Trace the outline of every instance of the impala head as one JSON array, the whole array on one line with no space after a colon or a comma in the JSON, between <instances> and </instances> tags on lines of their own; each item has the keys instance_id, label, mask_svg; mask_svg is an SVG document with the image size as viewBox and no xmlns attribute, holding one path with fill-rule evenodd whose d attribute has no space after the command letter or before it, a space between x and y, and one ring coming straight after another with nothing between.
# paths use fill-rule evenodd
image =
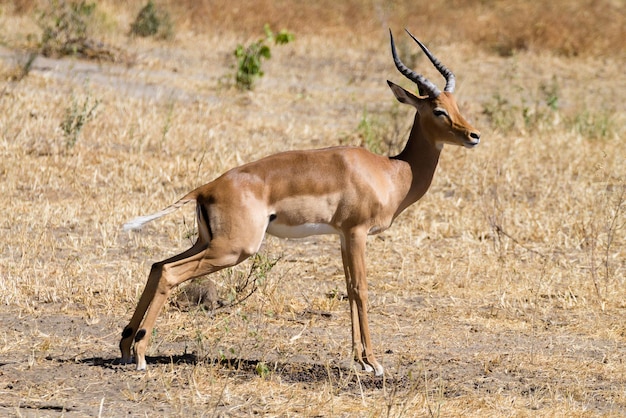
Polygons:
<instances>
[{"instance_id":1,"label":"impala head","mask_svg":"<svg viewBox=\"0 0 626 418\"><path fill-rule=\"evenodd\" d=\"M395 65L402 74L410 80L416 83L419 91L419 97L401 87L389 81L387 81L394 94L400 102L412 105L417 109L419 116L419 122L426 137L439 147L445 143L473 148L480 142L480 132L473 127L461 114L453 94L455 86L455 75L448 69L417 39L407 30L407 32L418 44L434 66L446 80L446 84L442 93L434 83L405 66L398 57L393 37L390 31L392 53Z\"/></svg>"}]
</instances>

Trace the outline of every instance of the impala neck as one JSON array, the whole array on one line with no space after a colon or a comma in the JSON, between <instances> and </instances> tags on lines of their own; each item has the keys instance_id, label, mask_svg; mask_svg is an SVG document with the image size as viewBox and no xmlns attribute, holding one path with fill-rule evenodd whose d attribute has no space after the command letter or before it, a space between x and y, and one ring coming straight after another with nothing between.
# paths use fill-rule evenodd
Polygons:
<instances>
[{"instance_id":1,"label":"impala neck","mask_svg":"<svg viewBox=\"0 0 626 418\"><path fill-rule=\"evenodd\" d=\"M429 188L436 169L441 151L437 146L426 137L420 122L420 115L418 111L415 117L414 123L407 142L402 152L393 159L407 163L410 170L410 188L397 213L400 212L423 196Z\"/></svg>"}]
</instances>

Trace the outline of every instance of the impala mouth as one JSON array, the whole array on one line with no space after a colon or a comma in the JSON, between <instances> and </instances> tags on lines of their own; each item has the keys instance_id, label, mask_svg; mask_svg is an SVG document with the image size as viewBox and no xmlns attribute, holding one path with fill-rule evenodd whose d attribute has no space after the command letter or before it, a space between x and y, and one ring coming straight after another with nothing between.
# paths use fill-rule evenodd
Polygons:
<instances>
[{"instance_id":1,"label":"impala mouth","mask_svg":"<svg viewBox=\"0 0 626 418\"><path fill-rule=\"evenodd\" d=\"M479 138L475 140L466 140L463 145L467 148L471 148L469 149L476 147L480 142Z\"/></svg>"}]
</instances>

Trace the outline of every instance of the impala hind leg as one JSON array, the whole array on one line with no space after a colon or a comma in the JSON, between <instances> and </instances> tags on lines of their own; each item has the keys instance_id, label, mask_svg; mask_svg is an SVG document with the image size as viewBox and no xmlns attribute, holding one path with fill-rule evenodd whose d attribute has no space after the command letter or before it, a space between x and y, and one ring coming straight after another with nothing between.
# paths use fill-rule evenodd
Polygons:
<instances>
[{"instance_id":1,"label":"impala hind leg","mask_svg":"<svg viewBox=\"0 0 626 418\"><path fill-rule=\"evenodd\" d=\"M369 330L367 310L368 296L368 290L366 278L365 255L366 233L361 231L351 231L341 235L341 249L350 307L352 330L352 340L353 354L355 361L359 363L364 370L369 372L374 371L376 376L382 375L384 370L374 355Z\"/></svg>"},{"instance_id":2,"label":"impala hind leg","mask_svg":"<svg viewBox=\"0 0 626 418\"><path fill-rule=\"evenodd\" d=\"M207 247L207 243L199 239L193 247L186 251L170 259L152 265L150 273L145 287L132 317L128 324L123 331L119 346L121 353L121 359L119 363L124 364L132 363L133 359L131 355L131 351L133 340L146 313L154 298L161 279L163 264L200 255Z\"/></svg>"},{"instance_id":3,"label":"impala hind leg","mask_svg":"<svg viewBox=\"0 0 626 418\"><path fill-rule=\"evenodd\" d=\"M190 279L200 277L237 264L249 257L251 252L243 250L226 240L214 239L208 244L198 243L188 250L176 256L153 265L145 288L132 319L124 329L120 343L122 362L132 362L130 354L131 348L134 341L134 355L138 370L144 370L146 366L145 354L156 319L172 290L180 284Z\"/></svg>"}]
</instances>

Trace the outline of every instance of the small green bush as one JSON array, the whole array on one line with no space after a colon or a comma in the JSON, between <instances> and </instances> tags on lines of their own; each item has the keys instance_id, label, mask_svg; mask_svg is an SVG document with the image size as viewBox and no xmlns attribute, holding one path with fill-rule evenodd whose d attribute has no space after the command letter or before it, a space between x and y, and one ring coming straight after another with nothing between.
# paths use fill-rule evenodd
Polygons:
<instances>
[{"instance_id":1,"label":"small green bush","mask_svg":"<svg viewBox=\"0 0 626 418\"><path fill-rule=\"evenodd\" d=\"M131 34L136 36L145 37L155 36L155 37L163 39L171 39L173 36L173 24L168 13L157 8L152 0L149 0L147 4L140 10L135 20L131 25Z\"/></svg>"},{"instance_id":2,"label":"small green bush","mask_svg":"<svg viewBox=\"0 0 626 418\"><path fill-rule=\"evenodd\" d=\"M91 3L84 0L79 2L73 1L68 2L64 0L51 0L46 9L40 12L37 21L38 26L42 29L42 33L39 47L42 54L46 56L64 55L75 55L82 52L88 42L88 36L89 22L96 7L96 3Z\"/></svg>"},{"instance_id":3,"label":"small green bush","mask_svg":"<svg viewBox=\"0 0 626 418\"><path fill-rule=\"evenodd\" d=\"M275 45L281 45L286 44L294 40L294 35L282 29L278 34L274 34L267 23L264 28L265 33L265 37L245 47L240 43L235 50L234 54L237 59L237 71L235 77L237 87L243 90L251 90L256 79L263 76L264 74L261 68L261 63L263 58L267 59L271 58L271 50L268 44L274 42Z\"/></svg>"},{"instance_id":4,"label":"small green bush","mask_svg":"<svg viewBox=\"0 0 626 418\"><path fill-rule=\"evenodd\" d=\"M269 366L264 362L261 361L256 364L255 369L255 373L260 377L263 379L268 379L271 373Z\"/></svg>"},{"instance_id":5,"label":"small green bush","mask_svg":"<svg viewBox=\"0 0 626 418\"><path fill-rule=\"evenodd\" d=\"M82 104L82 105L77 102L76 98L72 98L72 102L70 106L66 108L64 118L60 125L62 131L66 140L66 148L69 149L74 147L85 124L95 116L95 111L100 102L99 100L92 101L88 95Z\"/></svg>"},{"instance_id":6,"label":"small green bush","mask_svg":"<svg viewBox=\"0 0 626 418\"><path fill-rule=\"evenodd\" d=\"M606 109L594 110L584 109L567 119L567 123L575 133L592 140L604 140L619 136L619 132L616 121L616 112L612 110Z\"/></svg>"}]
</instances>

